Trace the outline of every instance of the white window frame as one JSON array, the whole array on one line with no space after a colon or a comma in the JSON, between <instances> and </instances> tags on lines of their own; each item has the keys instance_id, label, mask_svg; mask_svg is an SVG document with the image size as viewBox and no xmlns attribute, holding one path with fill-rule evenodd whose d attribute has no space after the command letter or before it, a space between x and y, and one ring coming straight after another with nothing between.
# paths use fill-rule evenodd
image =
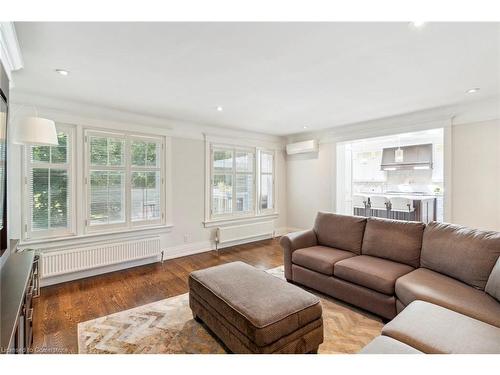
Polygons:
<instances>
[{"instance_id":1,"label":"white window frame","mask_svg":"<svg viewBox=\"0 0 500 375\"><path fill-rule=\"evenodd\" d=\"M256 150L248 147L239 147L224 145L213 144L212 143L210 153L210 217L215 220L231 217L239 218L255 216L256 208L256 197L257 193L256 184ZM231 151L233 156L232 177L232 212L230 213L214 214L212 205L213 203L213 185L214 177L219 174L214 171L214 153L219 150L224 151ZM238 172L236 169L236 153L239 152L252 153L253 157L252 164L253 188L253 194L251 202L252 207L250 211L242 212L235 212L236 202L236 180L238 175L249 175L249 172ZM228 173L220 173L222 176Z\"/></svg>"},{"instance_id":2,"label":"white window frame","mask_svg":"<svg viewBox=\"0 0 500 375\"><path fill-rule=\"evenodd\" d=\"M74 171L76 170L75 165L75 146L76 142L75 135L75 127L63 124L57 124L55 129L59 132L61 131L67 134L68 139L67 144L68 149L67 154L67 162L63 164L48 162L32 162L32 148L37 146L24 146L24 167L25 171L24 175L23 194L22 202L24 215L23 216L23 227L22 236L23 240L34 240L58 237L63 237L74 236L76 233L76 201L75 197L76 191ZM63 228L33 231L32 226L32 189L30 189L29 182L34 168L63 169L67 170L68 182L68 192L67 196L68 208L68 223L67 228Z\"/></svg>"},{"instance_id":3,"label":"white window frame","mask_svg":"<svg viewBox=\"0 0 500 375\"><path fill-rule=\"evenodd\" d=\"M276 149L251 145L247 145L230 142L220 141L218 137L212 138L205 135L205 151L206 155L205 164L205 215L204 226L209 227L221 225L230 225L231 223L246 222L250 222L272 218L278 217L278 202L276 178L277 168L277 154ZM222 150L251 151L254 155L254 182L253 211L250 213L237 213L213 214L213 190L212 190L214 175L214 150ZM268 209L261 209L260 204L261 192L260 190L261 152L273 154L273 207ZM233 197L235 197L234 191L236 184L233 182Z\"/></svg>"},{"instance_id":4,"label":"white window frame","mask_svg":"<svg viewBox=\"0 0 500 375\"><path fill-rule=\"evenodd\" d=\"M116 132L104 130L84 129L84 180L85 214L84 225L86 234L104 232L119 232L127 229L157 227L161 225L165 225L166 215L166 196L165 177L166 173L165 158L165 145L166 141L164 136L154 136L125 132ZM93 170L102 170L120 170L125 172L125 200L124 204L125 216L125 221L121 223L91 225L90 212L91 193L90 186L90 172ZM132 207L131 196L131 179L132 173L138 171L160 171L160 218L153 220L132 221L131 212ZM92 136L118 138L124 139L125 143L124 156L124 166L112 166L94 167L90 165L90 145L89 138ZM131 144L133 140L150 141L160 144L160 152L158 156L158 161L159 165L156 167L140 167L132 166L131 157Z\"/></svg>"},{"instance_id":5,"label":"white window frame","mask_svg":"<svg viewBox=\"0 0 500 375\"><path fill-rule=\"evenodd\" d=\"M258 201L257 199L258 212L262 214L267 214L276 212L276 190L275 186L276 174L276 152L273 150L261 148L257 148L258 162L258 168L257 172L258 180L257 185L258 183ZM272 175L272 207L270 208L262 209L261 205L262 191L262 186L261 188L262 180L262 175ZM267 173L262 172L262 154L267 154L272 156L272 173L265 172Z\"/></svg>"}]
</instances>

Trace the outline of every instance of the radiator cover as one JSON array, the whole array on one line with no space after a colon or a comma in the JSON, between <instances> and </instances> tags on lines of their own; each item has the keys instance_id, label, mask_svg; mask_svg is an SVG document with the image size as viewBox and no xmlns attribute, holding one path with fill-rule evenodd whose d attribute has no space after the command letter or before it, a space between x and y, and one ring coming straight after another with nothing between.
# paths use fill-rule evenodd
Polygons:
<instances>
[{"instance_id":1,"label":"radiator cover","mask_svg":"<svg viewBox=\"0 0 500 375\"><path fill-rule=\"evenodd\" d=\"M216 241L218 245L230 244L239 241L254 239L270 238L274 236L274 223L271 219L271 221L237 225L217 228Z\"/></svg>"},{"instance_id":2,"label":"radiator cover","mask_svg":"<svg viewBox=\"0 0 500 375\"><path fill-rule=\"evenodd\" d=\"M152 237L143 239L114 242L89 246L66 249L58 249L40 253L41 269L41 278L46 278L76 272L132 261L157 256L161 253L159 237Z\"/></svg>"}]
</instances>

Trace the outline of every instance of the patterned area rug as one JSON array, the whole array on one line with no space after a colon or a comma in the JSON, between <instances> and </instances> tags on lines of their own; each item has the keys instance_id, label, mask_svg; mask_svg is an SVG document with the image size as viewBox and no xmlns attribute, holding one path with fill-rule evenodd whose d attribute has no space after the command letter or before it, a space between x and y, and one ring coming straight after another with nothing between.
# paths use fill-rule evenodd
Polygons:
<instances>
[{"instance_id":1,"label":"patterned area rug","mask_svg":"<svg viewBox=\"0 0 500 375\"><path fill-rule=\"evenodd\" d=\"M220 342L210 334L205 327L193 320L187 293L78 324L78 343L79 353L101 353L105 354L118 353L122 354L131 353L180 354L185 353L199 353L214 354L226 352ZM323 309L324 329L325 340L319 349L319 353L327 354L342 353L356 353L375 337L379 335L383 324L379 318L318 293L314 292L321 300ZM284 279L283 266L266 271L277 277Z\"/></svg>"}]
</instances>

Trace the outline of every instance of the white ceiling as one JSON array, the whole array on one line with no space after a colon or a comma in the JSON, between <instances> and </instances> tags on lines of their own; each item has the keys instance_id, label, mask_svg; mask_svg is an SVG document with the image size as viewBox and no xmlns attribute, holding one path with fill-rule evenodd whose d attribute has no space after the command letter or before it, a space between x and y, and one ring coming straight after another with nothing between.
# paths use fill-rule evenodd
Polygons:
<instances>
[{"instance_id":1,"label":"white ceiling","mask_svg":"<svg viewBox=\"0 0 500 375\"><path fill-rule=\"evenodd\" d=\"M428 23L421 29L414 29L406 23L15 23L25 64L24 69L14 73L15 91L24 93L28 92L145 114L279 135L303 132L306 124L310 131L489 97L500 93L500 23ZM53 71L57 68L70 70L70 75L64 78ZM480 86L481 92L466 96L465 90ZM218 105L223 106L224 112L215 111Z\"/></svg>"}]
</instances>

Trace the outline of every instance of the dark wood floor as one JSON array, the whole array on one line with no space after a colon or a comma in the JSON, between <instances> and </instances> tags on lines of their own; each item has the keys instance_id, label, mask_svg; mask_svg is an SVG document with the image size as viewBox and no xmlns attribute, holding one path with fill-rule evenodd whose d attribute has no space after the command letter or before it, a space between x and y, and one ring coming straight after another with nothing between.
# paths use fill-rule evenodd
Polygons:
<instances>
[{"instance_id":1,"label":"dark wood floor","mask_svg":"<svg viewBox=\"0 0 500 375\"><path fill-rule=\"evenodd\" d=\"M36 352L49 353L77 353L77 327L78 323L188 292L187 278L190 272L220 264L240 260L262 269L269 269L283 264L282 251L276 239L237 246L222 250L219 255L214 251L171 260L152 264L42 288L40 297L36 302L34 316L34 348Z\"/></svg>"}]
</instances>

